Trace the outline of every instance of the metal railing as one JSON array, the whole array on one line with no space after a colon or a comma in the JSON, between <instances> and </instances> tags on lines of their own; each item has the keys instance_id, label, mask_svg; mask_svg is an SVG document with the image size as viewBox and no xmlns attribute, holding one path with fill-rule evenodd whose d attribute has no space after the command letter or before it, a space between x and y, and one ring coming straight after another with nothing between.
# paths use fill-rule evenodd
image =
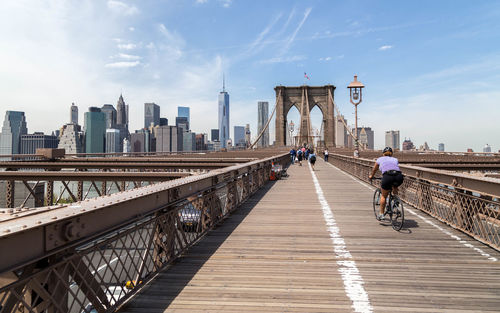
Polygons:
<instances>
[{"instance_id":1,"label":"metal railing","mask_svg":"<svg viewBox=\"0 0 500 313\"><path fill-rule=\"evenodd\" d=\"M399 188L399 197L412 206L421 210L447 224L500 251L500 183L496 179L471 177L463 174L406 165L399 165L405 177L403 185ZM330 153L329 162L344 171L362 180L367 182L374 164L374 160L356 158Z\"/></svg>"},{"instance_id":2,"label":"metal railing","mask_svg":"<svg viewBox=\"0 0 500 313\"><path fill-rule=\"evenodd\" d=\"M0 312L111 312L117 309L160 271L165 268L267 182L273 162L286 166L289 161L288 153L212 171L206 174L160 183L68 205L53 209L41 210L39 214L29 215L1 222L0 237Z\"/></svg>"}]
</instances>

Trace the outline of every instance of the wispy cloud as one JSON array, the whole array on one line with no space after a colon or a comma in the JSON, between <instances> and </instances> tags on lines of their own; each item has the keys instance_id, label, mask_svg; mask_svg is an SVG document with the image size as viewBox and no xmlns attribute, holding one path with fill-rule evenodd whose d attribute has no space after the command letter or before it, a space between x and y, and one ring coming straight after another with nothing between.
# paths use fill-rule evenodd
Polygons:
<instances>
[{"instance_id":1,"label":"wispy cloud","mask_svg":"<svg viewBox=\"0 0 500 313\"><path fill-rule=\"evenodd\" d=\"M128 16L134 15L139 13L139 9L133 5L129 5L123 2L115 0L108 0L107 5L110 10L116 13Z\"/></svg>"},{"instance_id":2,"label":"wispy cloud","mask_svg":"<svg viewBox=\"0 0 500 313\"><path fill-rule=\"evenodd\" d=\"M284 57L277 57L269 59L259 61L260 64L264 64L283 63L288 63L300 61L307 59L305 56L297 55L296 56Z\"/></svg>"},{"instance_id":3,"label":"wispy cloud","mask_svg":"<svg viewBox=\"0 0 500 313\"><path fill-rule=\"evenodd\" d=\"M393 48L393 46L391 45L384 45L378 48L379 51L383 51L388 50Z\"/></svg>"},{"instance_id":4,"label":"wispy cloud","mask_svg":"<svg viewBox=\"0 0 500 313\"><path fill-rule=\"evenodd\" d=\"M117 62L109 63L104 66L107 68L130 68L135 67L141 64L139 61L123 61L121 62Z\"/></svg>"},{"instance_id":5,"label":"wispy cloud","mask_svg":"<svg viewBox=\"0 0 500 313\"><path fill-rule=\"evenodd\" d=\"M209 0L196 0L195 3L200 4L208 3L206 2Z\"/></svg>"},{"instance_id":6,"label":"wispy cloud","mask_svg":"<svg viewBox=\"0 0 500 313\"><path fill-rule=\"evenodd\" d=\"M332 57L328 56L329 57L319 58L319 61L328 61L332 60Z\"/></svg>"},{"instance_id":7,"label":"wispy cloud","mask_svg":"<svg viewBox=\"0 0 500 313\"><path fill-rule=\"evenodd\" d=\"M119 44L117 45L118 49L125 50L132 50L136 48L137 46L138 45L131 43L127 43L129 44Z\"/></svg>"},{"instance_id":8,"label":"wispy cloud","mask_svg":"<svg viewBox=\"0 0 500 313\"><path fill-rule=\"evenodd\" d=\"M133 55L121 53L118 53L117 57L120 58L127 60L138 60L142 59L142 57L137 55Z\"/></svg>"},{"instance_id":9,"label":"wispy cloud","mask_svg":"<svg viewBox=\"0 0 500 313\"><path fill-rule=\"evenodd\" d=\"M299 31L300 30L307 19L312 9L313 8L307 8L304 13L304 15L302 19L294 31L289 37L286 42L281 52L281 55L285 54L289 49L291 45L294 41Z\"/></svg>"},{"instance_id":10,"label":"wispy cloud","mask_svg":"<svg viewBox=\"0 0 500 313\"><path fill-rule=\"evenodd\" d=\"M232 3L232 0L219 0L219 1L222 5L225 8L229 8Z\"/></svg>"}]
</instances>

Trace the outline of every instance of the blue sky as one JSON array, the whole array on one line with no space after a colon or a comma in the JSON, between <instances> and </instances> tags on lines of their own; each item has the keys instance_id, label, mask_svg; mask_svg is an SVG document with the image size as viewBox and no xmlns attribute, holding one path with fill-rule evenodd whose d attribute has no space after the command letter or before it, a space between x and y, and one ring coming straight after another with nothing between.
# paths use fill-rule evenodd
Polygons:
<instances>
[{"instance_id":1,"label":"blue sky","mask_svg":"<svg viewBox=\"0 0 500 313\"><path fill-rule=\"evenodd\" d=\"M21 110L26 112L29 131L50 132L68 121L71 102L75 102L83 113L90 106L101 106L105 103L115 104L121 91L130 107L132 130L143 126L143 102L155 102L161 106L161 115L174 122L178 105L191 106L191 127L198 132L206 132L217 127L217 95L222 86L222 72L226 77L226 86L231 98L231 126L249 123L255 136L257 120L257 101L269 101L271 111L275 101L274 87L279 84L296 86L304 83L303 73L308 72L310 85L336 85L335 100L348 122L354 122L353 107L349 104L347 86L355 73L366 86L363 102L358 111L359 124L375 129L375 147L383 148L384 132L390 129L400 130L402 139L409 136L418 147L426 141L434 149L442 141L448 150L463 151L470 147L479 152L487 142L496 151L500 149L499 102L500 88L500 1L253 1L221 0L163 1L104 0L100 1L51 1L3 0L0 5L0 78L1 110ZM320 111L312 111L313 123L319 128ZM293 111L288 118L298 120ZM272 122L271 138L275 130Z\"/></svg>"}]
</instances>

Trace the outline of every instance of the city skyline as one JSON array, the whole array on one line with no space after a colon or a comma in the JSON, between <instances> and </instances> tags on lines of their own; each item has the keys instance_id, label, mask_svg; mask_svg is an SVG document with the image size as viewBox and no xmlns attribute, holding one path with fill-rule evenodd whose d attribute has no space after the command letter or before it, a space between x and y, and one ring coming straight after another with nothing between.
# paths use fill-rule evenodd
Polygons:
<instances>
[{"instance_id":1,"label":"city skyline","mask_svg":"<svg viewBox=\"0 0 500 313\"><path fill-rule=\"evenodd\" d=\"M252 133L257 134L257 101L268 101L272 111L275 85L302 85L305 71L308 75L307 85L336 85L335 99L346 120L353 121L353 109L349 102L346 87L355 73L366 86L363 103L358 108L359 125L370 127L375 131L375 148L383 148L385 130L396 129L401 130L401 138L411 137L417 147L427 141L431 148L437 149L439 143L446 143L446 151L465 151L470 147L479 152L487 142L497 152L500 148L496 118L500 112L496 102L500 80L497 73L500 56L497 31L500 19L500 4L462 1L375 3L364 1L353 3L332 3L328 1L255 3L207 1L176 2L172 5L154 1L35 2L6 0L0 4L1 65L0 92L3 96L0 111L24 111L30 130L49 133L67 123L67 106L74 102L80 107L80 116L90 107L115 102L121 91L130 106L130 130L140 129L144 121L139 118L145 102L154 102L160 105L162 115L173 121L178 106L190 106L193 131L206 133L217 127L217 96L224 71L231 96L231 125L250 124ZM274 127L270 127L270 143L274 137Z\"/></svg>"}]
</instances>

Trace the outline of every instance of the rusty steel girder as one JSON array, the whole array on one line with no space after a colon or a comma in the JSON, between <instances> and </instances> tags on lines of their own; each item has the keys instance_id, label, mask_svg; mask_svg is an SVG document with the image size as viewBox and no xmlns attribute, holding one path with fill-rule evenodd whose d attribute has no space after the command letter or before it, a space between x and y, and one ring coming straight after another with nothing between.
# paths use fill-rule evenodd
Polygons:
<instances>
[{"instance_id":1,"label":"rusty steel girder","mask_svg":"<svg viewBox=\"0 0 500 313\"><path fill-rule=\"evenodd\" d=\"M185 251L252 194L248 181L252 180L255 184L254 192L268 180L272 162L289 160L288 153L214 171L210 173L157 184L68 205L43 208L0 223L0 251L11 251L0 258L0 275L4 278L0 287L0 306L10 312L21 309L31 312L49 311L56 313L89 311L93 308L99 312L115 310L127 299L134 295L140 288ZM108 276L97 273L105 268ZM21 245L24 249L15 249Z\"/></svg>"}]
</instances>

